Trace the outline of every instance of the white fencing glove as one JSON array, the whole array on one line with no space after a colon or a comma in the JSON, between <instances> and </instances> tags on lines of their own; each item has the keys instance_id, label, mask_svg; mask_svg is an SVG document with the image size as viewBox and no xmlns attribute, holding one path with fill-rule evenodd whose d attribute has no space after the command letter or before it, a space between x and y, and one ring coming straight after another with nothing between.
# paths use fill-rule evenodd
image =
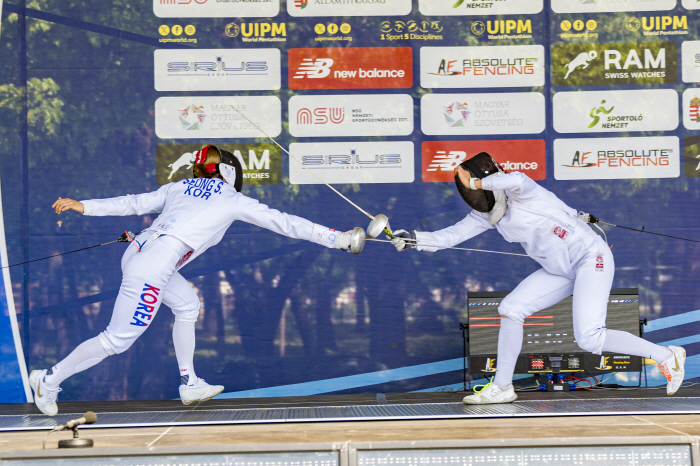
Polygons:
<instances>
[{"instance_id":1,"label":"white fencing glove","mask_svg":"<svg viewBox=\"0 0 700 466\"><path fill-rule=\"evenodd\" d=\"M392 243L399 252L408 249L416 247L416 235L415 231L408 232L402 229L397 230L393 231L394 238L392 240L387 234L387 238L390 238ZM410 241L405 241L406 238Z\"/></svg>"},{"instance_id":2,"label":"white fencing glove","mask_svg":"<svg viewBox=\"0 0 700 466\"><path fill-rule=\"evenodd\" d=\"M334 241L334 248L339 249L346 251L350 251L351 241L353 231L345 231L347 232L338 233Z\"/></svg>"}]
</instances>

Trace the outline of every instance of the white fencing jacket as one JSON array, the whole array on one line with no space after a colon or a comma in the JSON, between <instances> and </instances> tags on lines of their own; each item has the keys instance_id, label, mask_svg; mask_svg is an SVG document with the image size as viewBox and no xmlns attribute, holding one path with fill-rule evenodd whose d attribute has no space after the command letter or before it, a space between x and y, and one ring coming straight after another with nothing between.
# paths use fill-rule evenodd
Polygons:
<instances>
[{"instance_id":1,"label":"white fencing jacket","mask_svg":"<svg viewBox=\"0 0 700 466\"><path fill-rule=\"evenodd\" d=\"M462 220L454 225L435 232L417 232L418 250L432 252L461 243L487 230L495 228L508 242L521 244L527 254L535 260L549 273L574 279L576 266L586 256L606 247L601 238L584 222L577 217L577 212L565 204L552 193L540 186L520 171L498 176L490 176L482 179L482 187L486 190L502 190L506 192L508 209L505 214L494 226L488 222L488 215L474 210Z\"/></svg>"},{"instance_id":2,"label":"white fencing jacket","mask_svg":"<svg viewBox=\"0 0 700 466\"><path fill-rule=\"evenodd\" d=\"M333 249L336 231L301 218L272 209L256 200L239 193L230 185L219 179L194 178L166 184L154 192L105 199L83 200L84 215L93 216L121 216L160 213L148 230L161 233L178 239L194 251L187 259L191 260L220 242L229 226L238 219L292 238L307 240Z\"/></svg>"}]
</instances>

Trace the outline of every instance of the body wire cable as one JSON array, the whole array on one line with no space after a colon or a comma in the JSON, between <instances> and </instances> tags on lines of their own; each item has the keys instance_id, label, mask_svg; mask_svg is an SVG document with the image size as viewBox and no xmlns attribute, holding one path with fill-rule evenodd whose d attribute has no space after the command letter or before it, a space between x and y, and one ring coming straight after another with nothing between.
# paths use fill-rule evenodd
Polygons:
<instances>
[{"instance_id":1,"label":"body wire cable","mask_svg":"<svg viewBox=\"0 0 700 466\"><path fill-rule=\"evenodd\" d=\"M118 242L130 242L128 241L136 242L132 240L135 236L135 233L125 231L118 239L109 242L86 247L71 251L62 253L55 254L41 258L0 267L0 269L9 268L25 264L31 263L65 255L70 254L77 252L99 247L104 246Z\"/></svg>"},{"instance_id":2,"label":"body wire cable","mask_svg":"<svg viewBox=\"0 0 700 466\"><path fill-rule=\"evenodd\" d=\"M443 249L451 249L469 251L490 253L516 256L546 259L546 257L542 256L530 256L526 254L504 252L500 251L496 251L480 249L465 248L455 247L445 247L434 245L421 243L420 245L430 247L439 247ZM393 243L389 240L366 238L366 241L380 242L385 243ZM406 238L402 238L402 240L412 243L417 246L418 241L411 240Z\"/></svg>"}]
</instances>

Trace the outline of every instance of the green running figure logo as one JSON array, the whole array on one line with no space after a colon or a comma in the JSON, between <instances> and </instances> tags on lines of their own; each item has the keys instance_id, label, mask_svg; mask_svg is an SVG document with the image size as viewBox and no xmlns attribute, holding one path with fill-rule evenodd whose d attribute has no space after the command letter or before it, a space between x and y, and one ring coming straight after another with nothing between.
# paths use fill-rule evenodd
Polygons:
<instances>
[{"instance_id":1,"label":"green running figure logo","mask_svg":"<svg viewBox=\"0 0 700 466\"><path fill-rule=\"evenodd\" d=\"M463 0L458 0L453 6L453 8L457 8L465 1Z\"/></svg>"},{"instance_id":2,"label":"green running figure logo","mask_svg":"<svg viewBox=\"0 0 700 466\"><path fill-rule=\"evenodd\" d=\"M591 110L590 115L593 120L588 126L589 129L592 128L598 124L600 120L599 114L602 113L606 115L610 114L614 108L614 106L607 110L602 106L607 102L604 100L601 101L601 106L597 108L595 107Z\"/></svg>"}]
</instances>

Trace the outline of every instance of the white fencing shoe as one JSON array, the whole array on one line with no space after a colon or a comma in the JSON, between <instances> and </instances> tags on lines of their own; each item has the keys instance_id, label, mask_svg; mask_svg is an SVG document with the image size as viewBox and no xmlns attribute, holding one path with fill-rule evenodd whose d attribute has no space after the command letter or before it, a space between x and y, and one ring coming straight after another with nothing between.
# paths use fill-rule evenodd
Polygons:
<instances>
[{"instance_id":1,"label":"white fencing shoe","mask_svg":"<svg viewBox=\"0 0 700 466\"><path fill-rule=\"evenodd\" d=\"M463 398L463 403L468 405L473 404L485 404L508 403L515 401L517 398L512 383L503 389L490 382L481 389L482 390L477 391L475 386L475 394L467 396Z\"/></svg>"},{"instance_id":2,"label":"white fencing shoe","mask_svg":"<svg viewBox=\"0 0 700 466\"><path fill-rule=\"evenodd\" d=\"M201 402L209 400L220 394L224 390L224 386L220 385L210 385L201 378L198 378L196 383L192 385L180 385L179 390L182 403L188 405L194 402Z\"/></svg>"},{"instance_id":3,"label":"white fencing shoe","mask_svg":"<svg viewBox=\"0 0 700 466\"><path fill-rule=\"evenodd\" d=\"M53 416L57 414L58 410L56 402L58 394L62 388L50 389L44 386L44 377L47 371L48 370L35 370L31 372L29 379L30 385L34 393L34 401L36 406L45 414L49 416Z\"/></svg>"},{"instance_id":4,"label":"white fencing shoe","mask_svg":"<svg viewBox=\"0 0 700 466\"><path fill-rule=\"evenodd\" d=\"M665 376L668 381L667 386L667 394L671 395L675 394L682 384L685 374L684 367L686 356L686 352L682 347L672 346L668 346L667 348L672 351L673 355L667 359L664 363L659 366L663 375Z\"/></svg>"}]
</instances>

